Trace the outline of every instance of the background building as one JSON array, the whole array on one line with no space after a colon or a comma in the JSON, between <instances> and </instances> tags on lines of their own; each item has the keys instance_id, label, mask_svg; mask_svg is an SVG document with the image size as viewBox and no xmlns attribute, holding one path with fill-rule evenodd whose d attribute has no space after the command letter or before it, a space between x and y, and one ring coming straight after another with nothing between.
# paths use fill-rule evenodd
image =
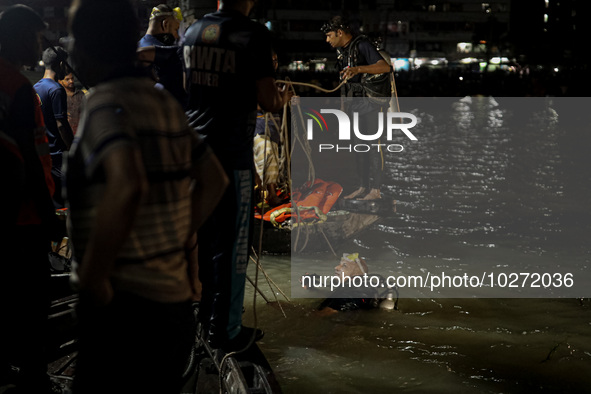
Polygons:
<instances>
[{"instance_id":1,"label":"background building","mask_svg":"<svg viewBox=\"0 0 591 394\"><path fill-rule=\"evenodd\" d=\"M272 33L283 71L335 72L335 52L325 41L321 26L334 15L340 14L346 16L360 32L375 40L392 58L397 71L414 73L413 80L427 77L424 69L435 70L447 70L447 77L459 78L457 73L488 73L499 71L524 75L543 73L562 80L579 78L578 90L585 86L591 57L585 41L591 36L591 25L584 19L590 15L591 1L587 0L345 0L259 0L251 18L266 25ZM67 14L71 0L1 0L0 11L10 5L19 2L29 5L41 14L50 27L45 36L54 44L58 44L61 37L67 36ZM162 2L182 9L185 17L184 28L203 15L218 8L218 0L132 0L138 11L143 34L146 30L151 9ZM468 75L461 78L476 80L474 76ZM114 10L114 24L117 18Z\"/></svg>"}]
</instances>

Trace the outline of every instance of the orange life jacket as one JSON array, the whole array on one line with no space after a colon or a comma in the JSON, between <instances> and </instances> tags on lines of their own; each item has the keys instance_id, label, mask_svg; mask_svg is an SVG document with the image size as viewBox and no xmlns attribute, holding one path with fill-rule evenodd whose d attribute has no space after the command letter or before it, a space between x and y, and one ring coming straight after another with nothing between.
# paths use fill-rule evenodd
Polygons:
<instances>
[{"instance_id":1,"label":"orange life jacket","mask_svg":"<svg viewBox=\"0 0 591 394\"><path fill-rule=\"evenodd\" d=\"M335 182L316 179L313 183L308 182L301 187L295 190L292 194L292 202L275 207L264 214L263 220L270 221L272 216L275 222L280 223L296 215L293 208L294 204L303 209L299 213L298 223L302 221L309 220L320 219L315 209L308 209L315 206L322 213L327 214L338 199L343 190L342 186ZM261 219L260 213L255 215L255 218Z\"/></svg>"}]
</instances>

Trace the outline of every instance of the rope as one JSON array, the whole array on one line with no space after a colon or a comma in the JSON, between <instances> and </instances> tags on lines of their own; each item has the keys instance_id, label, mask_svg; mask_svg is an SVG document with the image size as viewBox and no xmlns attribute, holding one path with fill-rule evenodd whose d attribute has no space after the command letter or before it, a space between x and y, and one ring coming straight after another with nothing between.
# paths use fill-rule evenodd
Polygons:
<instances>
[{"instance_id":1,"label":"rope","mask_svg":"<svg viewBox=\"0 0 591 394\"><path fill-rule=\"evenodd\" d=\"M223 393L223 376L224 364L228 358L243 352L251 346L254 342L258 325L258 317L256 311L256 303L258 284L259 270L263 272L271 288L270 278L262 268L260 261L260 257L262 249L263 230L264 220L261 220L258 248L259 254L255 250L256 259L251 258L257 266L254 283L248 278L255 288L253 299L253 310L254 330L249 342L243 349L226 354L220 362L220 368L219 381L220 393ZM295 91L292 85L305 86L327 93L332 93L340 89L347 81L345 78L336 88L329 90L310 83L294 82L289 80L276 80L276 83L285 83L289 85L295 94ZM315 171L310 153L311 149L308 143L307 147L301 140L297 131L295 137L301 145L309 161L309 180L315 180ZM271 117L277 128L286 134L283 140L287 146L287 107L288 103L285 103L283 110L282 124L280 128L273 117ZM290 159L292 151L286 148L284 150L288 158L287 162L288 170L288 180L289 190L291 193L291 166ZM261 186L263 189L266 185L264 178L266 167L266 139L265 146L263 172L263 176L261 180ZM268 123L269 113L265 113L265 134L269 137L269 130ZM304 130L305 128L301 107L297 105L299 117ZM309 237L309 226L303 226L306 230L306 241L302 249L303 250L307 244ZM324 232L320 229L332 252L336 257L336 254ZM392 74L392 88L395 95L398 108L398 99ZM299 230L302 226L297 226L297 230L296 241L294 247L297 247L297 242L299 238ZM288 301L290 301L283 291L273 282L275 286ZM276 300L281 309L282 313L286 317L285 313L278 300L274 291L273 292ZM296 216L301 220L298 207L295 205ZM264 204L261 204L261 218L264 214ZM280 132L280 138L284 136ZM278 167L280 162L278 157Z\"/></svg>"},{"instance_id":2,"label":"rope","mask_svg":"<svg viewBox=\"0 0 591 394\"><path fill-rule=\"evenodd\" d=\"M268 282L272 281L264 271L260 263L260 256L262 249L262 239L264 220L261 221L258 250L259 252L253 260L257 266L254 283L255 289L253 297L253 309L254 329L253 334L247 346L239 351L229 353L224 356L220 363L220 393L223 392L223 369L225 361L230 357L236 354L243 352L251 346L254 342L258 325L258 319L256 311L256 303L258 284L259 270L263 272ZM340 89L348 80L343 80L336 88L329 90L310 83L296 82L288 80L276 80L277 83L287 83L295 93L294 85L310 87L317 90L327 93L333 93ZM309 161L309 180L313 182L315 179L315 171L311 156L311 150L309 144L305 144L300 140L299 133L295 132L295 137L302 147ZM283 109L283 120L281 128L277 125L274 118L272 118L278 130L287 131L287 102ZM392 74L392 92L395 96L397 109L399 110L399 105L393 73ZM288 182L291 192L291 171L290 160L287 160L288 166ZM298 114L303 129L305 129L304 120L300 105L298 108ZM306 241L302 249L303 250L307 244L310 235L308 226L303 226L306 230ZM336 254L324 232L320 229L332 252L336 257ZM261 179L262 187L266 186L264 179L266 165L263 165L263 179ZM265 116L266 121L265 130L266 135L268 135L268 112ZM297 226L297 231L295 247L297 247L297 243L301 226ZM296 216L301 220L297 204L295 207ZM292 150L288 149L284 149L287 155L291 157ZM279 287L275 283L275 287L289 300ZM264 204L262 204L261 217L264 215ZM264 158L266 163L266 148ZM288 138L283 139L286 143ZM276 301L279 303L275 294ZM265 149L267 142L265 141ZM285 317L283 309L281 309Z\"/></svg>"},{"instance_id":3,"label":"rope","mask_svg":"<svg viewBox=\"0 0 591 394\"><path fill-rule=\"evenodd\" d=\"M258 265L259 268L263 273L265 277L270 283L269 284L271 288L271 284L281 293L286 300L286 301L291 302L289 298L281 289L270 277L262 267L261 265ZM251 255L251 260L253 260L256 265L256 261L252 257ZM256 255L256 250L252 252ZM277 301L278 301L276 297L275 297Z\"/></svg>"},{"instance_id":4,"label":"rope","mask_svg":"<svg viewBox=\"0 0 591 394\"><path fill-rule=\"evenodd\" d=\"M321 232L325 239L328 245L331 250L331 251L335 257L338 257L333 248L328 238L324 232L321 227L318 227L319 231Z\"/></svg>"},{"instance_id":5,"label":"rope","mask_svg":"<svg viewBox=\"0 0 591 394\"><path fill-rule=\"evenodd\" d=\"M231 357L237 354L244 352L254 344L256 336L256 332L258 327L258 317L256 307L256 301L259 288L258 289L259 270L263 268L260 263L260 253L262 250L262 245L264 225L264 220L261 219L260 231L259 234L258 246L259 254L256 255L256 260L254 260L257 266L255 273L254 284L251 279L247 277L252 284L255 290L253 293L253 318L254 326L253 333L247 345L241 350L228 353L224 356L220 362L219 383L220 394L223 394L223 379L225 362ZM267 153L266 146L269 141L265 139L263 162L263 172L261 182L261 188L265 189L265 178ZM268 119L268 112L265 115L265 134L270 138L269 134ZM263 202L261 205L261 218L264 216L265 211L264 196L264 191L263 193Z\"/></svg>"},{"instance_id":6,"label":"rope","mask_svg":"<svg viewBox=\"0 0 591 394\"><path fill-rule=\"evenodd\" d=\"M345 79L335 88L331 90L325 89L319 86L309 83L299 82L295 82L288 80L278 80L275 82L280 83L284 83L294 85L310 87L317 90L327 93L331 93L335 92L343 86L347 81L347 79Z\"/></svg>"}]
</instances>

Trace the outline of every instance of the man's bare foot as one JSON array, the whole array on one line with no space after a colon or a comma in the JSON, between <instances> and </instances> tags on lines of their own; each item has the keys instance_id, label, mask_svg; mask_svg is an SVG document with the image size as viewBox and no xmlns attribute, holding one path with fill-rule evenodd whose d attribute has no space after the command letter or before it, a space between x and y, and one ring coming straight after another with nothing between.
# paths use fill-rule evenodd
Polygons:
<instances>
[{"instance_id":1,"label":"man's bare foot","mask_svg":"<svg viewBox=\"0 0 591 394\"><path fill-rule=\"evenodd\" d=\"M359 200L374 200L379 199L381 198L381 194L379 189L371 189L369 193L364 197Z\"/></svg>"},{"instance_id":2,"label":"man's bare foot","mask_svg":"<svg viewBox=\"0 0 591 394\"><path fill-rule=\"evenodd\" d=\"M360 187L352 193L344 197L344 199L352 199L365 192L365 188L364 187Z\"/></svg>"}]
</instances>

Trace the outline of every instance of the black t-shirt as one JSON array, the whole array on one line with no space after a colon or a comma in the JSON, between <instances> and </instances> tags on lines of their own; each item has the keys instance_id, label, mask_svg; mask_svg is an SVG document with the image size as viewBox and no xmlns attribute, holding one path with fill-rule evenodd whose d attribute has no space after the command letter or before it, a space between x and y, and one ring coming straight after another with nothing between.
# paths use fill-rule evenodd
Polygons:
<instances>
[{"instance_id":1,"label":"black t-shirt","mask_svg":"<svg viewBox=\"0 0 591 394\"><path fill-rule=\"evenodd\" d=\"M340 49L340 61L339 66L343 68L370 65L376 64L379 60L385 60L382 56L365 36L357 36L344 48ZM348 80L348 82L342 87L341 94L345 97L367 97L367 93L362 84L362 74L357 74ZM347 106L349 111L361 114L369 113L384 108L384 104L380 103L373 103L368 100L357 100ZM388 85L383 87L385 91L390 91L390 83L388 78L383 82Z\"/></svg>"},{"instance_id":2,"label":"black t-shirt","mask_svg":"<svg viewBox=\"0 0 591 394\"><path fill-rule=\"evenodd\" d=\"M362 37L355 37L348 46L342 49L343 58L341 66L342 68L368 65L372 65L383 59L375 47L365 37L361 36ZM361 80L361 75L357 74L348 81L352 83L359 83ZM353 55L352 51L356 48L354 47L357 46L357 54Z\"/></svg>"},{"instance_id":3,"label":"black t-shirt","mask_svg":"<svg viewBox=\"0 0 591 394\"><path fill-rule=\"evenodd\" d=\"M183 46L185 66L189 85L189 119L192 126L203 136L226 168L241 169L250 169L253 165L252 145L256 118L257 98L256 81L265 77L274 77L270 34L264 26L235 11L219 11L206 15L187 30Z\"/></svg>"}]
</instances>

